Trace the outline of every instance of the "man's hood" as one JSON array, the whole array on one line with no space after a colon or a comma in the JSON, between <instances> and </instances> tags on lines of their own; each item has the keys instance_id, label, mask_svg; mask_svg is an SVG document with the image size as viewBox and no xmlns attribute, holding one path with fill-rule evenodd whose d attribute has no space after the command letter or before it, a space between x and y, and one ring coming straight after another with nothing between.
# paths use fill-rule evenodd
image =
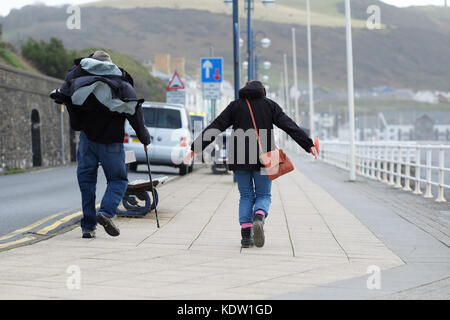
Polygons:
<instances>
[{"instance_id":1,"label":"man's hood","mask_svg":"<svg viewBox=\"0 0 450 320\"><path fill-rule=\"evenodd\" d=\"M114 64L110 62L105 61L101 61L91 58L83 58L80 62L81 68L87 72L94 75L104 76L108 75L111 76L122 76L122 71Z\"/></svg>"},{"instance_id":2,"label":"man's hood","mask_svg":"<svg viewBox=\"0 0 450 320\"><path fill-rule=\"evenodd\" d=\"M239 90L239 98L244 99L246 98L249 99L261 98L265 96L265 90L263 84L259 81L253 81L249 83L246 86Z\"/></svg>"}]
</instances>

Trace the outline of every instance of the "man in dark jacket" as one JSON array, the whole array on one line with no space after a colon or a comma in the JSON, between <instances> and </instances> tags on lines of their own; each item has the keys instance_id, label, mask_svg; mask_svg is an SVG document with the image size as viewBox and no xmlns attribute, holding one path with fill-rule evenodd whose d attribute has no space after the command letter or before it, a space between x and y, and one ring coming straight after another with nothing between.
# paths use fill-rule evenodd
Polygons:
<instances>
[{"instance_id":1,"label":"man in dark jacket","mask_svg":"<svg viewBox=\"0 0 450 320\"><path fill-rule=\"evenodd\" d=\"M242 239L240 244L244 247L250 247L254 244L258 247L264 246L264 236L263 227L264 221L268 214L271 201L271 181L261 168L264 167L259 158L259 154L276 149L273 134L273 124L287 133L303 149L317 158L317 152L313 142L307 134L291 119L286 115L277 103L267 98L265 88L260 81L252 81L239 91L239 99L231 102L225 110L212 122L192 144L191 151L185 158L185 162L190 163L196 154L200 154L215 138L217 134L232 126L233 130L231 137L228 160L230 159L229 168L234 171L241 196L239 206L239 221L241 225L241 231ZM255 131L247 102L247 98L251 105L263 150L259 150Z\"/></svg>"},{"instance_id":2,"label":"man in dark jacket","mask_svg":"<svg viewBox=\"0 0 450 320\"><path fill-rule=\"evenodd\" d=\"M75 60L75 65L67 76L61 89L52 94L52 98L65 104L69 113L72 130L80 131L80 139L77 154L77 175L82 198L83 216L81 223L83 238L95 238L96 223L101 224L109 235L117 236L121 233L112 220L117 211L118 206L126 190L128 182L125 161L125 154L123 146L125 120L127 119L135 131L140 141L146 147L150 142L150 136L145 126L143 113L141 105L143 101L136 99L133 87L133 80L126 71L118 68L112 62L108 54L102 51L97 51L87 58ZM97 174L99 163L101 164L107 180L107 187L97 214L95 209Z\"/></svg>"}]
</instances>

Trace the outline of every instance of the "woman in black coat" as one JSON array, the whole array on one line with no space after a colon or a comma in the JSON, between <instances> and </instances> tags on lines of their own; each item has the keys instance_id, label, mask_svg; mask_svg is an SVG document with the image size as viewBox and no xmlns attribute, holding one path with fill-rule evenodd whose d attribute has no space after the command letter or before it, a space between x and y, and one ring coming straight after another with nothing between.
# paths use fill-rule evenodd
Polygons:
<instances>
[{"instance_id":1,"label":"woman in black coat","mask_svg":"<svg viewBox=\"0 0 450 320\"><path fill-rule=\"evenodd\" d=\"M227 107L197 138L191 146L191 151L185 158L185 163L191 163L197 154L201 155L203 150L212 142L219 133L232 126L233 132L230 139L229 156L229 167L234 173L237 181L240 194L239 217L242 238L241 243L243 247L250 247L254 244L258 247L264 246L264 239L263 224L268 215L271 201L271 183L259 159L260 152L249 108L246 101L247 98L252 109L264 153L276 149L273 136L273 124L284 131L302 147L306 152L311 153L317 158L317 152L312 141L305 132L290 118L286 115L278 104L266 97L266 89L260 81L252 81L239 91L239 99L232 102Z\"/></svg>"}]
</instances>

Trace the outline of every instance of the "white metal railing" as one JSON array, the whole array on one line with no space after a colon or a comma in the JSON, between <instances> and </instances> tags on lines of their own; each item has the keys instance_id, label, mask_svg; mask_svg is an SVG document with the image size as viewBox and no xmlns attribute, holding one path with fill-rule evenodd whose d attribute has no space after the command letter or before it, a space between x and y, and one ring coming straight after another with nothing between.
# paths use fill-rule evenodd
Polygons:
<instances>
[{"instance_id":1,"label":"white metal railing","mask_svg":"<svg viewBox=\"0 0 450 320\"><path fill-rule=\"evenodd\" d=\"M445 191L450 189L450 179L446 181L446 173L450 172L450 157L447 157L447 164L446 161L446 152L450 154L450 145L421 145L416 142L356 142L356 174L388 184L396 188L412 192L419 195L423 194L422 187L424 187L424 198L434 198L432 187L437 188L436 202L445 202ZM320 159L327 163L349 171L349 143L336 141L322 141L320 145Z\"/></svg>"}]
</instances>

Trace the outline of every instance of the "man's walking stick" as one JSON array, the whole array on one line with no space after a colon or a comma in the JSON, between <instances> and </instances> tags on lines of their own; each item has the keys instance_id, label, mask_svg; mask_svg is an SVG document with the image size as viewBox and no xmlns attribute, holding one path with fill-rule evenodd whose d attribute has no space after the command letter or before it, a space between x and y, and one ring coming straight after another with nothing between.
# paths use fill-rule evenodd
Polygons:
<instances>
[{"instance_id":1,"label":"man's walking stick","mask_svg":"<svg viewBox=\"0 0 450 320\"><path fill-rule=\"evenodd\" d=\"M148 149L147 145L144 145L144 148L146 156L146 160L149 174L150 184L151 184L153 201L155 205L155 213L157 225L157 228L160 228L159 220L157 210L157 205L156 201L155 192L152 180L151 172L148 154Z\"/></svg>"}]
</instances>

